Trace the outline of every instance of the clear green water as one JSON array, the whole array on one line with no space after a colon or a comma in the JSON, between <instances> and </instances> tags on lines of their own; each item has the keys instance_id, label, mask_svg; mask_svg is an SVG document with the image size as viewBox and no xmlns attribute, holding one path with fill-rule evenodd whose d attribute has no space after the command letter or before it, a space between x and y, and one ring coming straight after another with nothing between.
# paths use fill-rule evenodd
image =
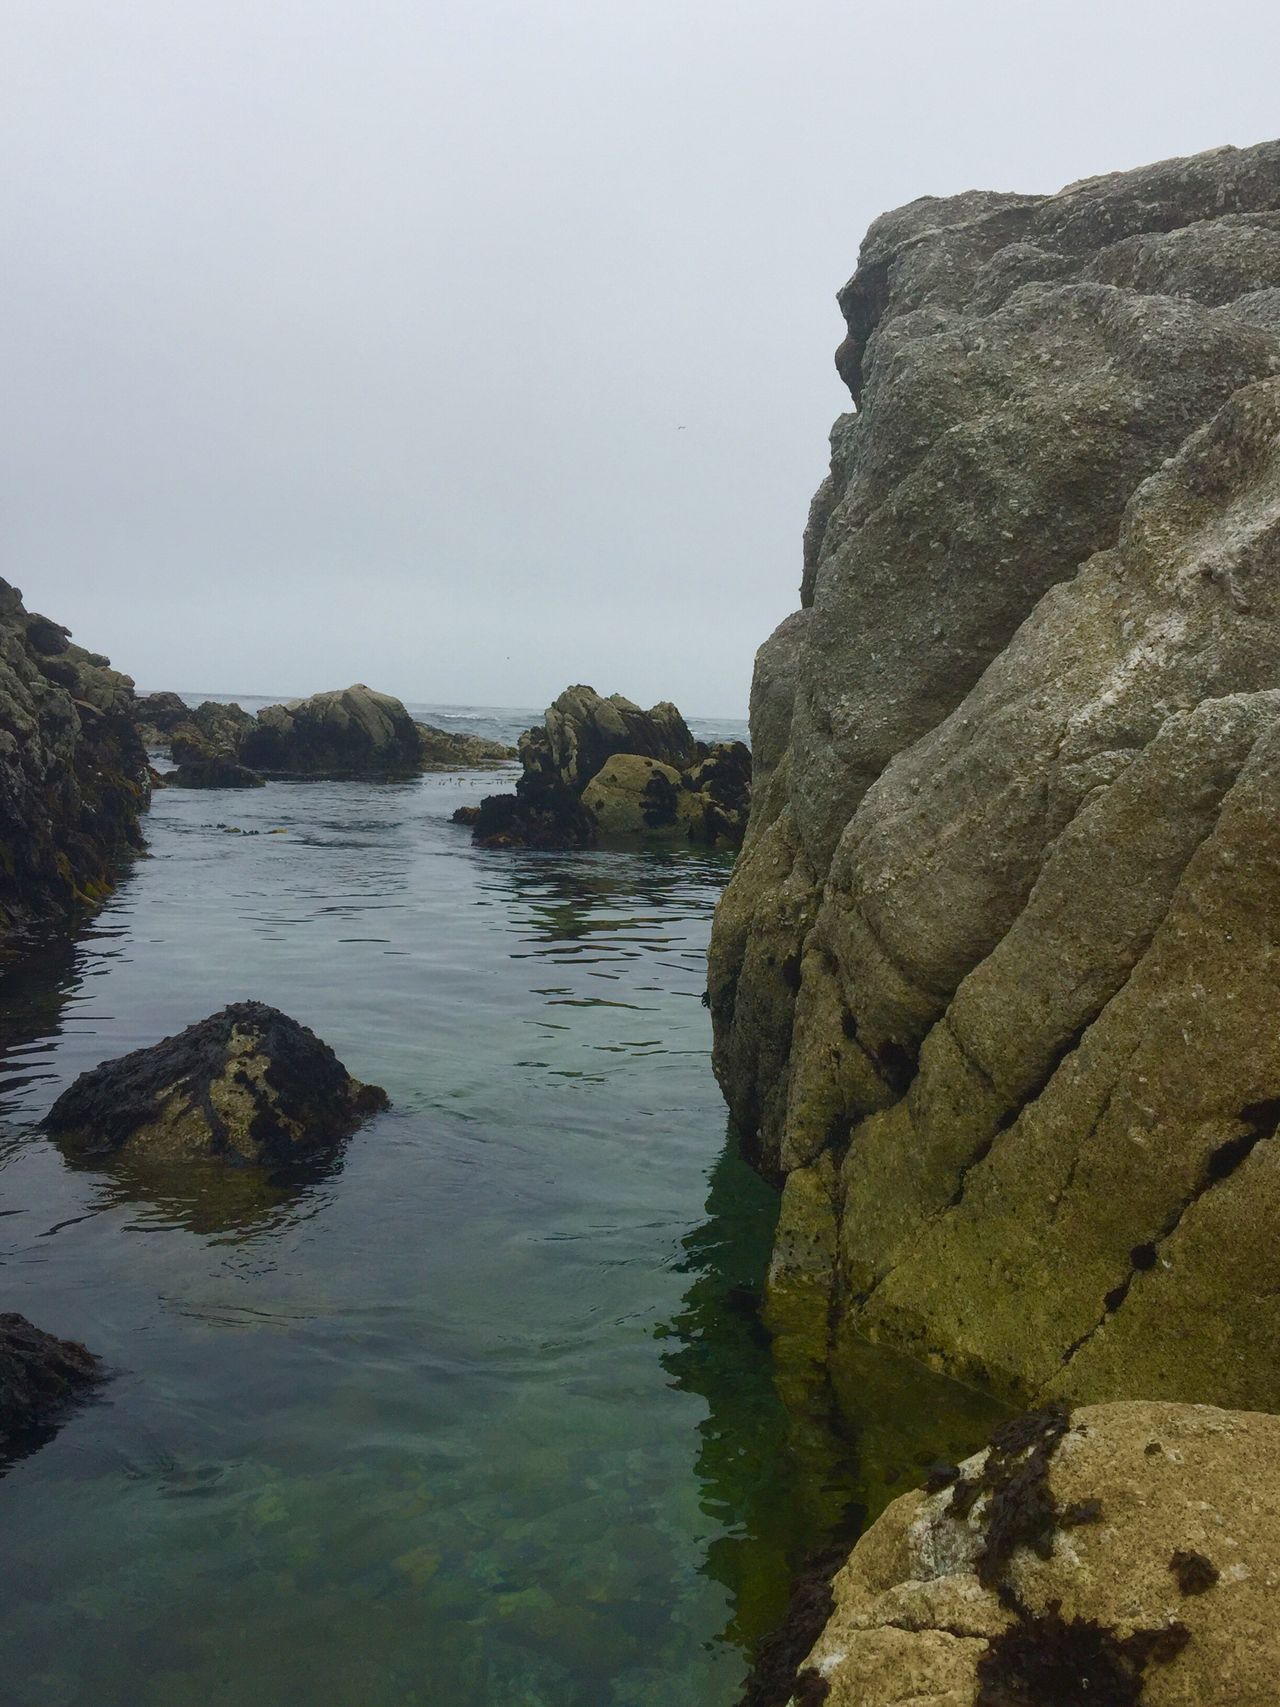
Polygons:
<instances>
[{"instance_id":1,"label":"clear green water","mask_svg":"<svg viewBox=\"0 0 1280 1707\"><path fill-rule=\"evenodd\" d=\"M106 1395L0 1483L0 1694L8 1707L353 1707L464 1701L477 1707L728 1707L739 1691L746 1645L778 1615L790 1567L860 1495L858 1453L782 1412L753 1305L771 1234L772 1196L733 1156L709 1062L703 955L727 860L693 853L552 855L475 852L447 815L494 781L427 778L401 785L276 785L247 794L158 793L148 829L152 848L81 940L0 981L0 1300L51 1330L85 1340L119 1371ZM358 1076L385 1085L395 1105L357 1135L333 1172L285 1187L234 1175L160 1177L72 1168L34 1126L57 1093L81 1070L250 995L276 1004L317 1029ZM229 835L219 820L287 835Z\"/></svg>"}]
</instances>

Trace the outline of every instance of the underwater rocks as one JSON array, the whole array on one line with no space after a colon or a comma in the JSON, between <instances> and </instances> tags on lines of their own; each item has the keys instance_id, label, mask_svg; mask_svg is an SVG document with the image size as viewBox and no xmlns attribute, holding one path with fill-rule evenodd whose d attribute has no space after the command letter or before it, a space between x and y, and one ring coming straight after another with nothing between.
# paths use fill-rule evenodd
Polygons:
<instances>
[{"instance_id":1,"label":"underwater rocks","mask_svg":"<svg viewBox=\"0 0 1280 1707\"><path fill-rule=\"evenodd\" d=\"M329 1047L310 1030L265 1003L236 1002L177 1035L87 1071L57 1099L45 1121L45 1130L74 1156L93 1159L119 1154L162 1162L209 1156L229 1161L277 1166L324 1154L351 1134L366 1116L389 1106L384 1090L354 1081Z\"/></svg>"},{"instance_id":2,"label":"underwater rocks","mask_svg":"<svg viewBox=\"0 0 1280 1707\"><path fill-rule=\"evenodd\" d=\"M47 1442L70 1410L83 1401L107 1378L101 1361L80 1344L53 1337L14 1312L0 1313L0 1474L11 1462Z\"/></svg>"},{"instance_id":3,"label":"underwater rocks","mask_svg":"<svg viewBox=\"0 0 1280 1707\"><path fill-rule=\"evenodd\" d=\"M908 1700L938 1707L1123 1707L1194 1702L1200 1707L1261 1707L1273 1701L1280 1658L1280 1418L1187 1405L1136 1402L1046 1411L1001 1426L990 1449L960 1466L938 1467L927 1489L898 1498L861 1539L831 1585L831 1610L825 1629L791 1677L750 1698L764 1707L824 1701L831 1707L891 1707Z\"/></svg>"},{"instance_id":4,"label":"underwater rocks","mask_svg":"<svg viewBox=\"0 0 1280 1707\"><path fill-rule=\"evenodd\" d=\"M752 703L756 796L744 850L717 913L708 972L718 1074L750 1153L785 1189L770 1295L804 1290L831 1331L893 1344L1017 1401L1144 1395L1280 1408L1280 1321L1267 1307L1266 1255L1280 1239L1280 947L1280 143L1091 180L1049 197L975 195L917 202L874 223L843 301L850 336L839 359L861 408L836 424L831 472L809 514L801 610L760 650Z\"/></svg>"},{"instance_id":5,"label":"underwater rocks","mask_svg":"<svg viewBox=\"0 0 1280 1707\"><path fill-rule=\"evenodd\" d=\"M0 953L17 947L42 925L65 923L83 907L101 900L111 888L120 857L143 846L138 819L150 799L146 757L133 724L133 683L110 668L107 659L71 643L65 628L24 609L20 591L0 579Z\"/></svg>"},{"instance_id":6,"label":"underwater rocks","mask_svg":"<svg viewBox=\"0 0 1280 1707\"><path fill-rule=\"evenodd\" d=\"M693 840L737 845L746 829L751 791L751 756L744 743L723 743L711 748L694 740L678 710L666 701L645 712L618 694L606 699L587 686L568 688L546 712L544 725L524 732L517 747L524 772L513 795L489 797L478 810L460 808L453 821L471 825L478 846L591 847L603 840Z\"/></svg>"}]
</instances>

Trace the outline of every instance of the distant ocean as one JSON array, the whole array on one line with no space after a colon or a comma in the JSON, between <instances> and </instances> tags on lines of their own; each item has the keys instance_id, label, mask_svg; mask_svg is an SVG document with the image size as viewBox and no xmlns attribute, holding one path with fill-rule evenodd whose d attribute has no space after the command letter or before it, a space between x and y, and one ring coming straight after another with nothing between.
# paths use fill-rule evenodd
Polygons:
<instances>
[{"instance_id":1,"label":"distant ocean","mask_svg":"<svg viewBox=\"0 0 1280 1707\"><path fill-rule=\"evenodd\" d=\"M451 732L473 734L512 746L524 730L543 721L544 708L526 707L468 706L422 702L405 702L407 708L415 718ZM686 715L686 720L696 738L709 743L734 740L749 741L748 726L746 719L695 717ZM194 706L205 700L238 704L254 714L266 705L283 703L294 696L184 691L180 696Z\"/></svg>"}]
</instances>

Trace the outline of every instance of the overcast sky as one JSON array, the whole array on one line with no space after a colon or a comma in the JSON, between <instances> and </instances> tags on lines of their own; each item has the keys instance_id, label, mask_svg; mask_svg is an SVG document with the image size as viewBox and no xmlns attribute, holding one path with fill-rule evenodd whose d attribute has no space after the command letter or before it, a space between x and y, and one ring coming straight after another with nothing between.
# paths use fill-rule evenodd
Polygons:
<instances>
[{"instance_id":1,"label":"overcast sky","mask_svg":"<svg viewBox=\"0 0 1280 1707\"><path fill-rule=\"evenodd\" d=\"M299 694L360 679L411 700L542 705L572 680L709 715L744 712L754 648L796 603L802 521L825 464L829 422L849 403L830 361L843 330L834 302L871 217L918 195L981 187L1047 192L1081 176L1280 132L1276 13L1269 4L775 0L0 0L0 222L4 250L0 347L2 574L146 687Z\"/></svg>"}]
</instances>

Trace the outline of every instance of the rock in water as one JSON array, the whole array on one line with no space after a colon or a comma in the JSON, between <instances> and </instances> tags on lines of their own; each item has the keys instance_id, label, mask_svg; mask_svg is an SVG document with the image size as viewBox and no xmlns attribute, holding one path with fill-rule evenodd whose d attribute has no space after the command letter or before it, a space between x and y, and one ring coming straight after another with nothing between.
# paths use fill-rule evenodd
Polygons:
<instances>
[{"instance_id":1,"label":"rock in water","mask_svg":"<svg viewBox=\"0 0 1280 1707\"><path fill-rule=\"evenodd\" d=\"M762 1168L785 1183L770 1299L804 1294L836 1330L890 1342L1014 1398L1148 1395L1257 1408L1280 1407L1280 1317L1268 1302L1280 1209L1280 552L1280 143L1081 182L1053 197L970 195L917 202L874 223L842 303L850 333L839 358L860 410L836 423L831 471L809 514L801 610L760 650L752 699L756 789L749 835L715 921L709 974L717 1069L738 1125Z\"/></svg>"},{"instance_id":2,"label":"rock in water","mask_svg":"<svg viewBox=\"0 0 1280 1707\"><path fill-rule=\"evenodd\" d=\"M107 1377L101 1361L79 1343L54 1338L14 1312L0 1313L0 1472L17 1458L47 1442L70 1409L83 1400Z\"/></svg>"},{"instance_id":3,"label":"rock in water","mask_svg":"<svg viewBox=\"0 0 1280 1707\"><path fill-rule=\"evenodd\" d=\"M85 1073L56 1101L45 1121L46 1130L72 1152L88 1158L120 1153L162 1162L209 1154L231 1161L281 1165L325 1153L351 1133L366 1115L389 1106L384 1090L354 1081L329 1047L310 1030L274 1008L258 1002L241 1001L159 1043L105 1063Z\"/></svg>"},{"instance_id":4,"label":"rock in water","mask_svg":"<svg viewBox=\"0 0 1280 1707\"><path fill-rule=\"evenodd\" d=\"M444 730L419 722L417 726L420 743L419 768L431 769L488 768L509 763L517 758L517 749L475 735Z\"/></svg>"},{"instance_id":5,"label":"rock in water","mask_svg":"<svg viewBox=\"0 0 1280 1707\"><path fill-rule=\"evenodd\" d=\"M747 1695L759 1707L822 1701L829 1707L889 1707L907 1701L950 1707L1138 1707L1138 1703L1194 1703L1199 1707L1271 1707L1280 1657L1275 1585L1280 1574L1280 1418L1163 1403L1126 1403L1046 1412L1003 1425L991 1450L956 1468L940 1491L911 1493L896 1500L859 1542L832 1584L825 1629L790 1677Z\"/></svg>"},{"instance_id":6,"label":"rock in water","mask_svg":"<svg viewBox=\"0 0 1280 1707\"><path fill-rule=\"evenodd\" d=\"M471 824L477 845L496 847L578 848L595 846L597 838L740 842L749 811L751 759L744 743L699 746L675 706L665 701L645 712L619 694L606 699L587 686L568 688L546 711L544 724L521 735L518 751L524 772L513 795L489 797L475 813L459 811L453 821Z\"/></svg>"},{"instance_id":7,"label":"rock in water","mask_svg":"<svg viewBox=\"0 0 1280 1707\"><path fill-rule=\"evenodd\" d=\"M326 692L301 700L264 708L239 742L239 761L253 770L275 776L402 776L416 774L421 767L421 741L416 723L399 700L358 683L346 689Z\"/></svg>"},{"instance_id":8,"label":"rock in water","mask_svg":"<svg viewBox=\"0 0 1280 1707\"><path fill-rule=\"evenodd\" d=\"M591 687L580 685L566 689L545 713L544 727L527 731L518 748L526 771L553 775L579 795L611 756L624 753L645 756L682 771L697 760L696 742L676 707L668 702L659 703L646 712L620 694L604 698Z\"/></svg>"},{"instance_id":9,"label":"rock in water","mask_svg":"<svg viewBox=\"0 0 1280 1707\"><path fill-rule=\"evenodd\" d=\"M134 719L140 738L147 748L162 749L168 746L170 735L175 728L191 720L193 712L176 692L164 691L136 697L134 703Z\"/></svg>"},{"instance_id":10,"label":"rock in water","mask_svg":"<svg viewBox=\"0 0 1280 1707\"><path fill-rule=\"evenodd\" d=\"M100 901L111 888L120 856L143 846L138 817L150 798L146 757L133 722L133 683L110 668L106 659L72 644L61 626L25 611L19 591L0 579L0 952L17 947L34 928L67 922L82 906Z\"/></svg>"}]
</instances>

